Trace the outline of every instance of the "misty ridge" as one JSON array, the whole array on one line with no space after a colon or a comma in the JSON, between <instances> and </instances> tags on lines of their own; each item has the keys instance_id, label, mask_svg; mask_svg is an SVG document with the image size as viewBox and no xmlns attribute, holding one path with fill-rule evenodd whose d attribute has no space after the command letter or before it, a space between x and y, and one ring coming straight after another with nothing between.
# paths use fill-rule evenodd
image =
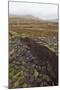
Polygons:
<instances>
[{"instance_id":1,"label":"misty ridge","mask_svg":"<svg viewBox=\"0 0 60 90\"><path fill-rule=\"evenodd\" d=\"M50 21L48 22L54 22L58 23L58 18L50 19L42 19L38 17L31 15L9 15L9 18L13 18L11 17L16 18L25 19L29 20L33 20L44 21L48 21L46 22Z\"/></svg>"},{"instance_id":2,"label":"misty ridge","mask_svg":"<svg viewBox=\"0 0 60 90\"><path fill-rule=\"evenodd\" d=\"M52 20L56 19L57 21L58 17L58 4L47 4L39 3L41 4L37 3L24 3L20 2L22 3L16 2L17 3L13 2L14 3L10 2L9 5L9 15L18 16L19 16L23 17L21 16L25 17L29 17L30 19L31 16L39 19L39 18L43 20Z\"/></svg>"},{"instance_id":3,"label":"misty ridge","mask_svg":"<svg viewBox=\"0 0 60 90\"><path fill-rule=\"evenodd\" d=\"M24 29L24 30L28 30L29 31L29 30L32 30L33 31L34 30L35 31L35 30L37 31L40 30L41 31L42 30L43 31L43 30L51 30L52 31L54 30L55 32L58 30L58 27L57 26L58 26L58 19L52 19L52 20L51 19L50 20L44 20L44 19L41 19L31 15L22 15L22 16L21 15L19 16L18 15L11 15L9 16L9 22L11 24L12 23L12 27L16 29L17 28L17 31L18 31L18 29L21 29L19 31L21 30ZM16 27L16 28L15 27Z\"/></svg>"}]
</instances>

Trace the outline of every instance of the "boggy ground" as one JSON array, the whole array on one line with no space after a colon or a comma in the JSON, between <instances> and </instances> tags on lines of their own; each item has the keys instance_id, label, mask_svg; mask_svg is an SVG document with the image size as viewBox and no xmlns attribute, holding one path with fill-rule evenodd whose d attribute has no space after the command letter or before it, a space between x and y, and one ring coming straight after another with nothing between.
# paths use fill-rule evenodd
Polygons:
<instances>
[{"instance_id":1,"label":"boggy ground","mask_svg":"<svg viewBox=\"0 0 60 90\"><path fill-rule=\"evenodd\" d=\"M24 38L20 37L16 37L12 39L13 38L10 38L9 45L10 45L9 48L9 88L17 88L32 87L36 87L47 86L51 86L58 85L58 57L55 52L52 51L48 48L47 47L36 42L34 39L26 37Z\"/></svg>"},{"instance_id":2,"label":"boggy ground","mask_svg":"<svg viewBox=\"0 0 60 90\"><path fill-rule=\"evenodd\" d=\"M9 17L9 88L20 88L33 87L50 86L58 85L58 22L52 22L48 21L40 20L34 17L27 17L23 16L25 17Z\"/></svg>"}]
</instances>

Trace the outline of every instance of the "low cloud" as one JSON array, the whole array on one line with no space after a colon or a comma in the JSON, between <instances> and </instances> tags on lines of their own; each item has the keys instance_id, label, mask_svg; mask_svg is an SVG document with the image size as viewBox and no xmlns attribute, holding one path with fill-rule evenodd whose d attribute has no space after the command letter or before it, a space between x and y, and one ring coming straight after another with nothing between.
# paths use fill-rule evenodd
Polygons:
<instances>
[{"instance_id":1,"label":"low cloud","mask_svg":"<svg viewBox=\"0 0 60 90\"><path fill-rule=\"evenodd\" d=\"M43 19L57 19L58 17L58 5L50 4L42 4L32 3L28 3L14 2L9 2L9 15L30 15Z\"/></svg>"}]
</instances>

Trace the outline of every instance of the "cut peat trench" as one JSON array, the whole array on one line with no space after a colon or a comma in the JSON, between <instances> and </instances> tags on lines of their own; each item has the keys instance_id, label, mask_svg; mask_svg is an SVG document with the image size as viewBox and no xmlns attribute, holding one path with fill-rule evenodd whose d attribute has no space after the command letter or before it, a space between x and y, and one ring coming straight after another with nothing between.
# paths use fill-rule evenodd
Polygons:
<instances>
[{"instance_id":1,"label":"cut peat trench","mask_svg":"<svg viewBox=\"0 0 60 90\"><path fill-rule=\"evenodd\" d=\"M50 50L46 47L43 45L38 44L35 40L27 37L24 38L20 37L16 37L12 40L11 40L10 44L9 55L10 55L9 58L9 88L12 88L23 87L23 86L25 82L28 86L26 87L34 87L47 86L51 86L58 85L58 57L55 52L54 52ZM22 79L22 80L19 79L23 78Z\"/></svg>"},{"instance_id":2,"label":"cut peat trench","mask_svg":"<svg viewBox=\"0 0 60 90\"><path fill-rule=\"evenodd\" d=\"M41 66L42 66L46 65L47 67L48 63L51 65L52 71L51 72L47 70L47 73L54 82L55 85L58 85L58 57L54 52L50 50L46 47L42 45L37 44L34 40L27 38L22 39L21 37L21 41L23 42L29 47L32 54L34 56L37 58L38 62L37 64ZM52 74L52 72L53 72L53 73Z\"/></svg>"}]
</instances>

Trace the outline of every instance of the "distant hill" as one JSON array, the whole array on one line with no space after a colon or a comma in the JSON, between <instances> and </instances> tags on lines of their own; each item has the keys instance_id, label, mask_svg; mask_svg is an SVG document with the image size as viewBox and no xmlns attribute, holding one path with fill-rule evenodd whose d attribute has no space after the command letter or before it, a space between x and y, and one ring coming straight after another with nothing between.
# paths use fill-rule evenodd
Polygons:
<instances>
[{"instance_id":1,"label":"distant hill","mask_svg":"<svg viewBox=\"0 0 60 90\"><path fill-rule=\"evenodd\" d=\"M22 15L22 16L9 16L9 30L14 31L22 34L22 33L26 33L27 35L35 35L35 36L40 36L40 35L48 35L51 36L52 35L53 36L53 34L55 35L58 30L58 22L52 22L52 20L51 21L48 21L48 20L43 20L30 15ZM52 34L52 33L54 33Z\"/></svg>"},{"instance_id":2,"label":"distant hill","mask_svg":"<svg viewBox=\"0 0 60 90\"><path fill-rule=\"evenodd\" d=\"M58 19L42 19L31 15L27 15L15 16L17 15L14 16L13 15L9 16L10 20L12 17L14 19L15 17L15 19L19 21L20 20L24 20L22 19L30 21L32 20L33 21L46 22L51 22L55 23L53 22L58 23ZM16 18L17 18L18 19L16 19Z\"/></svg>"},{"instance_id":3,"label":"distant hill","mask_svg":"<svg viewBox=\"0 0 60 90\"><path fill-rule=\"evenodd\" d=\"M27 23L32 22L43 22L45 20L42 20L36 17L29 15L24 15L20 16L9 16L9 21L12 22L29 22Z\"/></svg>"}]
</instances>

